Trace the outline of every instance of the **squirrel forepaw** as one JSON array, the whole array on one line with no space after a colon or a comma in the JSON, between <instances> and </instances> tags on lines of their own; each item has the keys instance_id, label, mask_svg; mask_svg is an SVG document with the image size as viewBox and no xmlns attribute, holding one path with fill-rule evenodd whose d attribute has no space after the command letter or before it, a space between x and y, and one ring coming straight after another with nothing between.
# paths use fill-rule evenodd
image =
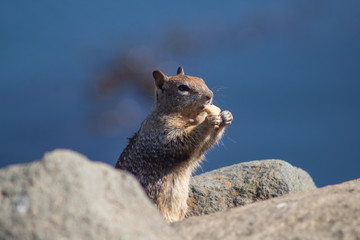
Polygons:
<instances>
[{"instance_id":1,"label":"squirrel forepaw","mask_svg":"<svg viewBox=\"0 0 360 240\"><path fill-rule=\"evenodd\" d=\"M231 112L226 110L220 113L222 114L220 114L222 121L222 125L225 126L226 126L232 123L233 117Z\"/></svg>"},{"instance_id":2,"label":"squirrel forepaw","mask_svg":"<svg viewBox=\"0 0 360 240\"><path fill-rule=\"evenodd\" d=\"M206 117L209 124L216 129L217 128L226 126L232 123L233 117L230 111L224 111L219 114L211 114Z\"/></svg>"},{"instance_id":3,"label":"squirrel forepaw","mask_svg":"<svg viewBox=\"0 0 360 240\"><path fill-rule=\"evenodd\" d=\"M219 128L223 121L222 118L220 114L212 114L214 115L209 115L206 117L207 121L209 124L211 126L215 128Z\"/></svg>"}]
</instances>

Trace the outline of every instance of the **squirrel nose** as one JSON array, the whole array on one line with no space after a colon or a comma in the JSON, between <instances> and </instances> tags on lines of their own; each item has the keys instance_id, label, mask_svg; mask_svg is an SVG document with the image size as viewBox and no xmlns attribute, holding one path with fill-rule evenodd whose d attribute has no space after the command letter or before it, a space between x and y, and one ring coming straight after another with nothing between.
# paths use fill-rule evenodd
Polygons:
<instances>
[{"instance_id":1,"label":"squirrel nose","mask_svg":"<svg viewBox=\"0 0 360 240\"><path fill-rule=\"evenodd\" d=\"M210 91L206 94L206 99L209 100L211 100L213 97L213 93L214 92Z\"/></svg>"}]
</instances>

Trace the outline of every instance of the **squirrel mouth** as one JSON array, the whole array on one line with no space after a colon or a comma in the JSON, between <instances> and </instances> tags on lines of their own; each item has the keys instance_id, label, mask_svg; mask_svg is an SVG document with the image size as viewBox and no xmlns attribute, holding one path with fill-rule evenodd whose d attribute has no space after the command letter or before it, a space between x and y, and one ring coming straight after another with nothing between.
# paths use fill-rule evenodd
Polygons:
<instances>
[{"instance_id":1,"label":"squirrel mouth","mask_svg":"<svg viewBox=\"0 0 360 240\"><path fill-rule=\"evenodd\" d=\"M212 102L212 98L208 100L204 103L204 104L199 107L204 108L205 105L210 105Z\"/></svg>"},{"instance_id":2,"label":"squirrel mouth","mask_svg":"<svg viewBox=\"0 0 360 240\"><path fill-rule=\"evenodd\" d=\"M211 105L212 103L213 98L209 99L208 100L203 103L205 104L203 104L199 107L199 111L201 112L204 111L205 106L207 105Z\"/></svg>"},{"instance_id":3,"label":"squirrel mouth","mask_svg":"<svg viewBox=\"0 0 360 240\"><path fill-rule=\"evenodd\" d=\"M209 100L205 102L206 103L200 106L200 110L203 110L204 109L206 105L210 105L212 101L213 100Z\"/></svg>"}]
</instances>

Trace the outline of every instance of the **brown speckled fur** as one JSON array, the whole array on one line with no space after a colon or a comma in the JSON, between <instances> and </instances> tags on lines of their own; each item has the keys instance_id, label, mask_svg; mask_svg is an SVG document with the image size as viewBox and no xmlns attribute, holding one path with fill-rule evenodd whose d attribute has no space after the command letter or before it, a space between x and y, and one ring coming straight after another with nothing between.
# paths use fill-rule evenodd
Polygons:
<instances>
[{"instance_id":1,"label":"brown speckled fur","mask_svg":"<svg viewBox=\"0 0 360 240\"><path fill-rule=\"evenodd\" d=\"M159 71L154 71L153 75L155 80L156 88L156 97L153 110L142 124L140 129L133 137L129 139L129 143L120 156L116 164L116 168L123 169L135 175L145 190L148 196L157 206L165 221L170 222L182 220L186 213L190 178L193 171L204 158L204 152L216 143L222 137L225 126L231 124L232 116L229 111L224 111L217 115L208 115L203 109L204 104L211 104L213 93L209 90L204 81L200 78L184 75L182 67L179 67L177 75L169 77ZM178 89L180 85L189 86L185 92Z\"/></svg>"}]
</instances>

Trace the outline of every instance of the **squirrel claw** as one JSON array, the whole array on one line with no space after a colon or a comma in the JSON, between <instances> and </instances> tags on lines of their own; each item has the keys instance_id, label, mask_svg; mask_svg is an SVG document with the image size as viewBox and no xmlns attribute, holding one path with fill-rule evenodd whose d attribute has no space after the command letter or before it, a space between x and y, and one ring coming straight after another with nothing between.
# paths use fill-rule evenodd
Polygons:
<instances>
[{"instance_id":1,"label":"squirrel claw","mask_svg":"<svg viewBox=\"0 0 360 240\"><path fill-rule=\"evenodd\" d=\"M211 114L207 116L208 123L215 128L218 128L222 126L226 126L231 124L233 119L233 117L230 111L224 111L219 114Z\"/></svg>"},{"instance_id":2,"label":"squirrel claw","mask_svg":"<svg viewBox=\"0 0 360 240\"><path fill-rule=\"evenodd\" d=\"M222 125L226 126L232 123L233 117L231 112L226 110L220 113L222 114L220 114L222 121Z\"/></svg>"},{"instance_id":3,"label":"squirrel claw","mask_svg":"<svg viewBox=\"0 0 360 240\"><path fill-rule=\"evenodd\" d=\"M212 115L208 115L207 118L209 124L215 128L219 128L223 121L220 115L221 114L215 115L216 114Z\"/></svg>"}]
</instances>

